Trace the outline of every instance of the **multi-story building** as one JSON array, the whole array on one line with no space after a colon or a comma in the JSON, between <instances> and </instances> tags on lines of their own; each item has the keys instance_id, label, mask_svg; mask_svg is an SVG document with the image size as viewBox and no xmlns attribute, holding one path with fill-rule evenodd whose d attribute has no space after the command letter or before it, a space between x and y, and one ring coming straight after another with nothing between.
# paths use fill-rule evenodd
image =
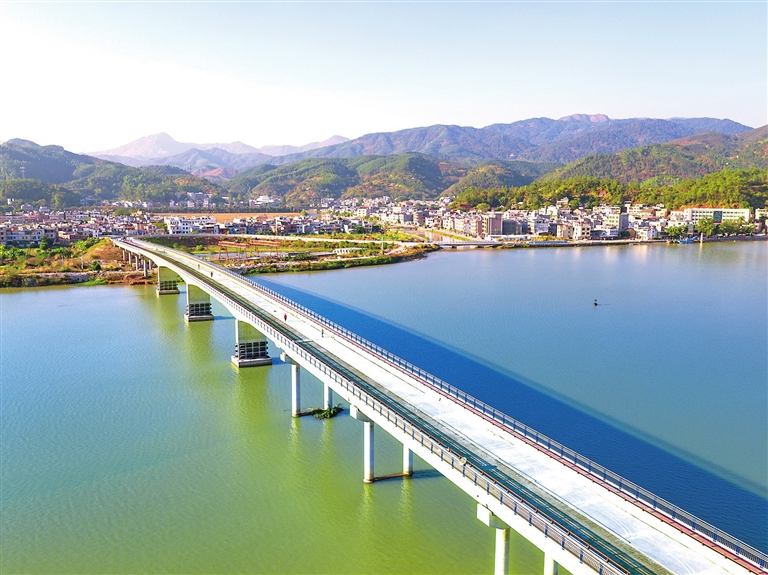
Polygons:
<instances>
[{"instance_id":1,"label":"multi-story building","mask_svg":"<svg viewBox=\"0 0 768 575\"><path fill-rule=\"evenodd\" d=\"M522 222L516 219L502 219L502 235L519 235L523 233L523 227Z\"/></svg>"},{"instance_id":2,"label":"multi-story building","mask_svg":"<svg viewBox=\"0 0 768 575\"><path fill-rule=\"evenodd\" d=\"M700 220L706 218L710 218L714 219L715 223L720 223L724 221L742 219L745 221L749 221L751 213L748 208L743 209L725 208L695 208L686 208L682 211L684 220L691 222L695 225Z\"/></svg>"},{"instance_id":3,"label":"multi-story building","mask_svg":"<svg viewBox=\"0 0 768 575\"><path fill-rule=\"evenodd\" d=\"M498 212L491 212L482 215L482 236L497 235L502 234L502 213Z\"/></svg>"},{"instance_id":4,"label":"multi-story building","mask_svg":"<svg viewBox=\"0 0 768 575\"><path fill-rule=\"evenodd\" d=\"M614 228L617 228L619 233L625 231L629 226L629 216L627 213L615 212L615 211L603 216L603 225Z\"/></svg>"},{"instance_id":5,"label":"multi-story building","mask_svg":"<svg viewBox=\"0 0 768 575\"><path fill-rule=\"evenodd\" d=\"M567 239L573 239L574 227L571 223L558 223L557 226L556 236L560 238Z\"/></svg>"},{"instance_id":6,"label":"multi-story building","mask_svg":"<svg viewBox=\"0 0 768 575\"><path fill-rule=\"evenodd\" d=\"M590 239L591 235L592 227L590 223L585 221L577 221L573 223L573 233L572 240L581 240Z\"/></svg>"}]
</instances>

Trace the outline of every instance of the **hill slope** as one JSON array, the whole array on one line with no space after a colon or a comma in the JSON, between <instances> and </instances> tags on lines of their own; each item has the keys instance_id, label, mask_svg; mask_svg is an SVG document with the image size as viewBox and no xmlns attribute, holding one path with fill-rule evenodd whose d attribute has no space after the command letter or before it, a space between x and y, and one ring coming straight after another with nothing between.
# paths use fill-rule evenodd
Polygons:
<instances>
[{"instance_id":1,"label":"hill slope","mask_svg":"<svg viewBox=\"0 0 768 575\"><path fill-rule=\"evenodd\" d=\"M706 130L711 130L729 134L737 134L751 128L731 121L707 118L658 120L640 119L612 120L603 115L590 116L578 114L557 120L546 118L536 118L508 124L496 124L482 128L442 125L409 129L393 132L369 134L341 144L273 159L271 163L284 164L307 158L347 158L365 155L386 155L409 152L431 155L443 160L477 162L482 160L515 158L561 162L569 162L586 155L601 152L614 152L652 142L665 142Z\"/></svg>"},{"instance_id":2,"label":"hill slope","mask_svg":"<svg viewBox=\"0 0 768 575\"><path fill-rule=\"evenodd\" d=\"M458 164L438 160L430 156L417 153L405 153L383 156L365 156L327 159L315 158L304 159L285 166L261 165L241 173L224 185L232 194L247 195L267 195L283 197L288 205L315 205L321 197L373 197L388 196L396 200L433 198L451 189L464 189L469 186L483 188L504 185L524 185L559 165L524 161L491 161L471 168Z\"/></svg>"},{"instance_id":3,"label":"hill slope","mask_svg":"<svg viewBox=\"0 0 768 575\"><path fill-rule=\"evenodd\" d=\"M591 155L547 174L542 178L547 180L564 179L579 176L615 179L622 182L655 180L660 183L699 177L726 169L768 168L768 126L734 136L711 132L686 137L664 144L654 144L626 150L615 154Z\"/></svg>"},{"instance_id":4,"label":"hill slope","mask_svg":"<svg viewBox=\"0 0 768 575\"><path fill-rule=\"evenodd\" d=\"M143 168L136 168L84 155L74 154L58 146L41 146L24 140L11 140L0 146L0 191L3 199L12 198L21 202L46 202L49 206L59 208L85 203L92 204L100 201L117 199L166 202L188 192L217 192L220 188L206 180L195 177L179 168L168 166L151 166Z\"/></svg>"},{"instance_id":5,"label":"hill slope","mask_svg":"<svg viewBox=\"0 0 768 575\"><path fill-rule=\"evenodd\" d=\"M625 184L615 180L577 176L562 180L537 181L524 187L480 190L468 187L454 199L453 206L468 209L485 203L493 208L516 208L521 205L527 209L534 209L553 204L563 198L568 198L571 209L583 206L589 208L603 203L617 205L626 202L654 204L662 203L669 209L677 209L687 206L758 208L768 207L768 169L751 169L747 170L725 170L699 178L682 180L672 185L661 186L650 183L632 182Z\"/></svg>"}]
</instances>

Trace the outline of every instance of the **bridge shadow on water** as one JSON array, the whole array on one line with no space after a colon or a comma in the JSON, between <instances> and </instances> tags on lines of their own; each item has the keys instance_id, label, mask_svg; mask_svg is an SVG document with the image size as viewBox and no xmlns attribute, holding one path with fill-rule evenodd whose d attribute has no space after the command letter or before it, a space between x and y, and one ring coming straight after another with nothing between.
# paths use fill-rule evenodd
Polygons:
<instances>
[{"instance_id":1,"label":"bridge shadow on water","mask_svg":"<svg viewBox=\"0 0 768 575\"><path fill-rule=\"evenodd\" d=\"M380 319L304 291L259 278L260 282L429 372L627 478L762 551L768 550L768 500L680 457L578 409L523 382L447 347Z\"/></svg>"}]
</instances>

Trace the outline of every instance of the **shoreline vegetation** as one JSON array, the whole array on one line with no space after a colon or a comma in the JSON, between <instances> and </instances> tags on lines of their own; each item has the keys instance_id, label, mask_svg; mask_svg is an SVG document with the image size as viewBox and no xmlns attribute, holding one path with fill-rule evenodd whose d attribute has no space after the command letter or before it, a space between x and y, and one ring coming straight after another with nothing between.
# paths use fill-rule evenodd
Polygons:
<instances>
[{"instance_id":1,"label":"shoreline vegetation","mask_svg":"<svg viewBox=\"0 0 768 575\"><path fill-rule=\"evenodd\" d=\"M229 236L210 237L191 235L187 237L156 237L147 239L152 242L203 257L246 275L332 270L374 265L384 265L424 258L431 252L442 249L435 244L424 242L372 241L362 244L339 238L328 238L310 242L300 239L250 243L241 242L241 249L232 246L238 242L227 241ZM18 248L0 247L0 288L12 288L69 285L91 286L96 285L147 285L156 283L156 271L144 278L143 271L132 269L131 264L122 260L122 253L108 238L84 240L66 248L58 247ZM592 247L626 245L654 245L676 243L669 240L642 240L619 239L576 242L564 240L544 240L516 243L485 244L478 249L520 249L566 247ZM746 241L767 241L768 236L731 236L705 239L703 243ZM339 255L332 250L349 250ZM467 248L458 245L448 251ZM220 246L219 241L229 245Z\"/></svg>"}]
</instances>

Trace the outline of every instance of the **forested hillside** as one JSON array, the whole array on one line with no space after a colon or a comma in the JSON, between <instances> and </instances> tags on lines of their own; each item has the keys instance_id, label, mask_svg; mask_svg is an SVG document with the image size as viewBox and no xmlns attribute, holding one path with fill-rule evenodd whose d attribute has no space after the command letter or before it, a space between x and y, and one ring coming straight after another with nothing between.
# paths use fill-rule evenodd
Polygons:
<instances>
[{"instance_id":1,"label":"forested hillside","mask_svg":"<svg viewBox=\"0 0 768 575\"><path fill-rule=\"evenodd\" d=\"M267 195L284 197L287 205L314 205L323 197L378 197L386 195L398 200L434 198L447 190L461 190L467 187L463 182L468 181L470 186L490 187L527 184L542 174L558 166L558 164L520 161L494 161L471 167L439 160L423 154L406 153L386 156L364 156L334 159L305 159L286 166L261 165L240 174L225 184L230 193L242 195Z\"/></svg>"},{"instance_id":2,"label":"forested hillside","mask_svg":"<svg viewBox=\"0 0 768 575\"><path fill-rule=\"evenodd\" d=\"M58 146L42 146L23 140L12 140L0 146L0 197L4 200L10 197L18 202L44 202L51 207L61 208L84 203L91 205L101 201L118 199L146 201L167 202L186 192L219 192L221 188L204 179L195 177L181 169L170 166L152 166L137 168L69 152Z\"/></svg>"},{"instance_id":3,"label":"forested hillside","mask_svg":"<svg viewBox=\"0 0 768 575\"><path fill-rule=\"evenodd\" d=\"M660 185L702 176L726 169L768 168L768 126L733 136L711 132L683 138L664 144L656 144L630 149L614 154L592 155L553 171L543 177L548 180L567 179L576 176L583 176L614 179L624 182L656 180Z\"/></svg>"},{"instance_id":4,"label":"forested hillside","mask_svg":"<svg viewBox=\"0 0 768 575\"><path fill-rule=\"evenodd\" d=\"M535 209L553 204L566 197L572 209L581 206L592 207L602 203L617 205L626 202L654 204L663 203L669 209L677 209L685 206L759 208L768 207L768 169L750 169L746 170L726 170L695 179L682 180L672 185L658 185L653 182L636 182L624 183L614 179L577 176L565 179L537 181L527 186L489 189L468 188L455 198L452 206L467 209L478 207Z\"/></svg>"}]
</instances>

